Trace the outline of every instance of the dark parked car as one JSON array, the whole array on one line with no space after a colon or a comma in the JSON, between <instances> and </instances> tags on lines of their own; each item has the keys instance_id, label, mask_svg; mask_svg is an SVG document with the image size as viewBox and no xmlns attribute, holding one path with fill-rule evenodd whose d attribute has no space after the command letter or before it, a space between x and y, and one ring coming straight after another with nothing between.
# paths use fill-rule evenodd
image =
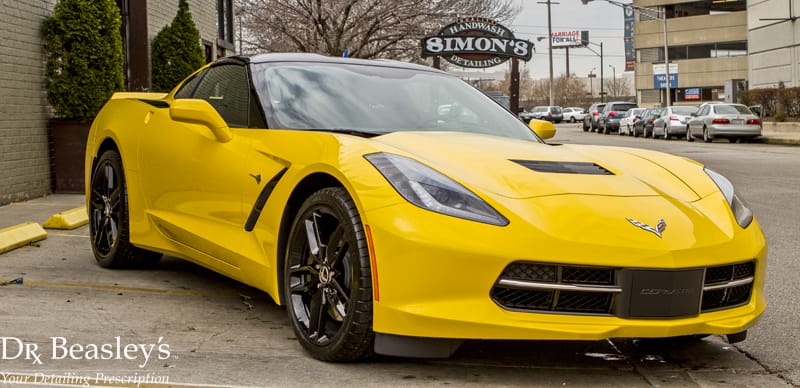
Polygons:
<instances>
[{"instance_id":1,"label":"dark parked car","mask_svg":"<svg viewBox=\"0 0 800 388\"><path fill-rule=\"evenodd\" d=\"M588 109L583 121L583 132L590 131L594 132L598 128L597 121L598 116L603 109L605 105L604 103L595 103Z\"/></svg>"},{"instance_id":2,"label":"dark parked car","mask_svg":"<svg viewBox=\"0 0 800 388\"><path fill-rule=\"evenodd\" d=\"M654 121L659 117L661 112L662 108L650 108L642 112L641 119L634 122L633 127L633 136L636 137L642 135L645 137L652 133Z\"/></svg>"},{"instance_id":3,"label":"dark parked car","mask_svg":"<svg viewBox=\"0 0 800 388\"><path fill-rule=\"evenodd\" d=\"M638 107L637 103L627 102L608 102L598 116L598 124L599 132L606 134L619 131L620 124L620 120L627 110Z\"/></svg>"}]
</instances>

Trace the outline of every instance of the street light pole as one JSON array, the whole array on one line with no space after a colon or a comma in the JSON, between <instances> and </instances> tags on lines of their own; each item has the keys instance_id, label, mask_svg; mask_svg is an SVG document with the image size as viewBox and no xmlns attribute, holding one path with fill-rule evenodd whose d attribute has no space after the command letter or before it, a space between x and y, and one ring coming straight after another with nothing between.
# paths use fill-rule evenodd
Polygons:
<instances>
[{"instance_id":1,"label":"street light pole","mask_svg":"<svg viewBox=\"0 0 800 388\"><path fill-rule=\"evenodd\" d=\"M616 0L602 0L614 5L623 8L630 7L641 12L651 13L655 13L656 17L663 22L664 40L664 51L665 73L666 81L665 79L666 106L671 106L671 97L669 64L668 43L668 33L667 22L666 7L663 7L661 11L652 9L647 7L643 7L632 4L623 3ZM594 0L581 0L582 4L585 5Z\"/></svg>"},{"instance_id":2,"label":"street light pole","mask_svg":"<svg viewBox=\"0 0 800 388\"><path fill-rule=\"evenodd\" d=\"M600 89L601 103L605 102L604 82L603 61L603 42L601 41L599 45L600 47Z\"/></svg>"},{"instance_id":3,"label":"street light pole","mask_svg":"<svg viewBox=\"0 0 800 388\"><path fill-rule=\"evenodd\" d=\"M613 72L613 76L612 81L613 88L612 93L618 93L617 86L616 77L616 73L615 68L614 66L610 64L609 67L611 67Z\"/></svg>"},{"instance_id":4,"label":"street light pole","mask_svg":"<svg viewBox=\"0 0 800 388\"><path fill-rule=\"evenodd\" d=\"M603 46L603 42L597 43L586 40L581 42L585 44L583 47L590 50L596 55L600 55L600 91L601 103L604 102L604 94L605 96L604 87L604 72L603 68L604 68ZM599 53L587 45L590 44L596 45L600 47L600 51Z\"/></svg>"},{"instance_id":5,"label":"street light pole","mask_svg":"<svg viewBox=\"0 0 800 388\"><path fill-rule=\"evenodd\" d=\"M596 75L593 73L596 68L594 68L589 72L588 77L590 81L590 95L593 103L594 96L593 93L593 77L594 79Z\"/></svg>"}]
</instances>

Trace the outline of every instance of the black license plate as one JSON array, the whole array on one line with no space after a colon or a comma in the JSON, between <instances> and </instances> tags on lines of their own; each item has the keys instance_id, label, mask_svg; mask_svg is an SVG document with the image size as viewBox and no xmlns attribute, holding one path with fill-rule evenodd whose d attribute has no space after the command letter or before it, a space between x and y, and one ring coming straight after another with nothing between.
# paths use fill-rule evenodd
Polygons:
<instances>
[{"instance_id":1,"label":"black license plate","mask_svg":"<svg viewBox=\"0 0 800 388\"><path fill-rule=\"evenodd\" d=\"M673 318L694 316L699 315L704 277L704 269L679 270L624 269L620 272L622 289L615 307L616 314L621 317L642 318Z\"/></svg>"}]
</instances>

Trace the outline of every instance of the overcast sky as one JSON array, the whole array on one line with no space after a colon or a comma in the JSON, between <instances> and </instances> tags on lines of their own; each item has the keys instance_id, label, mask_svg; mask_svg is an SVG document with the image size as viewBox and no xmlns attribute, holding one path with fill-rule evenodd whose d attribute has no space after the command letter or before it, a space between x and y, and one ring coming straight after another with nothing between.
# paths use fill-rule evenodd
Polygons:
<instances>
[{"instance_id":1,"label":"overcast sky","mask_svg":"<svg viewBox=\"0 0 800 388\"><path fill-rule=\"evenodd\" d=\"M609 65L614 65L618 78L624 72L623 9L602 1L594 1L584 6L580 0L559 0L551 4L552 31L589 30L589 41L597 43L603 42L604 54L605 77L610 78L614 72ZM508 27L513 31L516 37L527 39L535 44L536 50L531 61L526 64L532 79L548 78L549 74L547 40L537 41L538 36L546 37L548 32L547 19L547 4L539 4L540 0L517 0L523 11ZM599 78L600 57L585 48L569 49L570 72L584 78L593 68ZM556 78L566 72L566 54L564 49L553 49L553 73ZM599 47L590 45L594 50L599 52Z\"/></svg>"}]
</instances>

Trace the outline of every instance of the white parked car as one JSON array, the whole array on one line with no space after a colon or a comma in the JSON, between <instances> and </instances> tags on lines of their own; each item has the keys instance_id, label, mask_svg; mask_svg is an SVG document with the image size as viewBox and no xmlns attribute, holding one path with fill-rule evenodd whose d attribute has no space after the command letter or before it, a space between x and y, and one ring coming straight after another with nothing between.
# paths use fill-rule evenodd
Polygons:
<instances>
[{"instance_id":1,"label":"white parked car","mask_svg":"<svg viewBox=\"0 0 800 388\"><path fill-rule=\"evenodd\" d=\"M568 107L562 109L563 120L568 121L572 123L579 121L583 121L584 117L585 117L586 113L584 109L579 107Z\"/></svg>"},{"instance_id":2,"label":"white parked car","mask_svg":"<svg viewBox=\"0 0 800 388\"><path fill-rule=\"evenodd\" d=\"M625 113L620 120L619 135L626 135L630 136L633 135L633 126L636 121L640 119L646 108L632 108L625 112Z\"/></svg>"}]
</instances>

